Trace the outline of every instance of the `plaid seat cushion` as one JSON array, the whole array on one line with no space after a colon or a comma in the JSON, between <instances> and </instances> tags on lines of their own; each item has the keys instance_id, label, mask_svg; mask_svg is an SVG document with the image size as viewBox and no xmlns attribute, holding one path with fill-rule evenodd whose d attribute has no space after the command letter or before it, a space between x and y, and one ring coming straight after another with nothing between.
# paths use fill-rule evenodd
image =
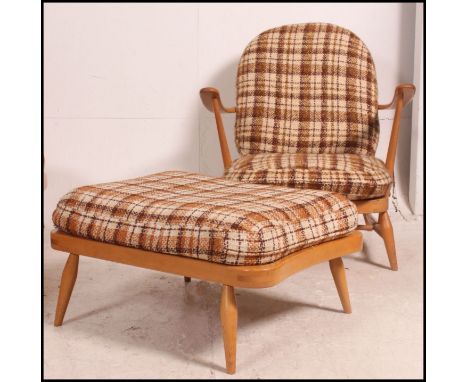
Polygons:
<instances>
[{"instance_id":1,"label":"plaid seat cushion","mask_svg":"<svg viewBox=\"0 0 468 382\"><path fill-rule=\"evenodd\" d=\"M352 154L286 154L276 153L274 154L257 154L245 155L236 160L226 172L225 177L231 180L252 183L277 185L305 189L313 189L329 191L345 194L351 200L374 198L384 196L388 188L393 182L391 177L382 161L371 156Z\"/></svg>"},{"instance_id":2,"label":"plaid seat cushion","mask_svg":"<svg viewBox=\"0 0 468 382\"><path fill-rule=\"evenodd\" d=\"M378 142L379 130L376 74L372 57L362 40L350 31L335 25L319 23L286 25L263 32L248 44L241 57L237 74L237 92L235 134L237 149L242 154L269 153L349 153L374 155Z\"/></svg>"},{"instance_id":3,"label":"plaid seat cushion","mask_svg":"<svg viewBox=\"0 0 468 382\"><path fill-rule=\"evenodd\" d=\"M357 212L355 206L342 195L323 191L300 190L266 185L245 184L186 172L170 171L123 181L86 186L78 188L65 195L59 202L53 214L53 223L61 230L73 235L104 242L162 253L186 256L231 265L252 265L270 263L300 249L345 235L357 226Z\"/></svg>"}]
</instances>

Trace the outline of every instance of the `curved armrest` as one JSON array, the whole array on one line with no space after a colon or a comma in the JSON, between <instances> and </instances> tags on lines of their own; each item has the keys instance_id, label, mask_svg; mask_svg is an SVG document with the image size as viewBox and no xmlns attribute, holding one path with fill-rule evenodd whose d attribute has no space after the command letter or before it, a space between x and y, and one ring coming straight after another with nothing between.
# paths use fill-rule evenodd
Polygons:
<instances>
[{"instance_id":1,"label":"curved armrest","mask_svg":"<svg viewBox=\"0 0 468 382\"><path fill-rule=\"evenodd\" d=\"M234 113L236 112L236 108L235 107L227 108L222 104L219 91L215 88L211 87L205 87L207 88L202 88L200 91L200 96L202 101L204 105L209 111L214 112L213 107L213 99L217 99L219 102L220 108L220 112L230 113Z\"/></svg>"},{"instance_id":2,"label":"curved armrest","mask_svg":"<svg viewBox=\"0 0 468 382\"><path fill-rule=\"evenodd\" d=\"M232 162L232 158L229 149L225 132L222 118L221 113L236 113L236 107L231 108L227 108L222 105L219 92L217 89L211 87L207 87L200 90L200 96L203 103L206 108L210 111L214 113L218 134L225 172L231 166Z\"/></svg>"},{"instance_id":3,"label":"curved armrest","mask_svg":"<svg viewBox=\"0 0 468 382\"><path fill-rule=\"evenodd\" d=\"M416 89L415 85L411 84L401 84L396 87L394 95L392 102L388 104L378 105L378 110L389 109L396 109L398 99L401 98L403 99L403 103L402 107L406 106L412 99L415 93Z\"/></svg>"},{"instance_id":4,"label":"curved armrest","mask_svg":"<svg viewBox=\"0 0 468 382\"><path fill-rule=\"evenodd\" d=\"M401 84L396 87L394 97L391 103L378 106L379 110L386 109L395 109L395 114L393 120L392 129L390 137L385 165L393 178L394 172L394 166L396 155L399 131L402 111L405 106L411 101L415 93L416 87L412 84Z\"/></svg>"}]
</instances>

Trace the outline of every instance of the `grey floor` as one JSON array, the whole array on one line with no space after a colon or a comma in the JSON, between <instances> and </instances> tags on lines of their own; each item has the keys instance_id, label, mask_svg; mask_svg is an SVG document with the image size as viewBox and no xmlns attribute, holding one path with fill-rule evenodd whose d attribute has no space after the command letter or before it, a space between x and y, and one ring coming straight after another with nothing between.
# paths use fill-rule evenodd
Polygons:
<instances>
[{"instance_id":1,"label":"grey floor","mask_svg":"<svg viewBox=\"0 0 468 382\"><path fill-rule=\"evenodd\" d=\"M364 232L365 246L363 251L344 258L353 310L351 315L342 313L340 304L327 263L320 264L291 277L276 287L265 289L237 289L237 298L239 313L236 378L421 378L423 357L423 260L421 219L407 222L397 217L393 218L400 270L396 272L389 271L383 243L376 234ZM197 280L185 285L182 277L86 258L81 258L78 277L63 326L55 329L53 321L59 282L66 254L51 250L46 236L44 266L45 278L44 315L44 378L234 378L224 372L224 352L218 313L220 289L218 285Z\"/></svg>"}]
</instances>

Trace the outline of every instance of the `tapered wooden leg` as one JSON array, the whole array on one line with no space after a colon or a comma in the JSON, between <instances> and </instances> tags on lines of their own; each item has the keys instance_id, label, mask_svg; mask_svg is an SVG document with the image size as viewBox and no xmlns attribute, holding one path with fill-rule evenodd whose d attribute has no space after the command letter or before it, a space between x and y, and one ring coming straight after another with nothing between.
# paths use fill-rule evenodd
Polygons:
<instances>
[{"instance_id":1,"label":"tapered wooden leg","mask_svg":"<svg viewBox=\"0 0 468 382\"><path fill-rule=\"evenodd\" d=\"M340 257L330 260L329 261L330 269L341 301L343 308L344 312L348 314L352 312L347 284L345 271L342 259Z\"/></svg>"},{"instance_id":2,"label":"tapered wooden leg","mask_svg":"<svg viewBox=\"0 0 468 382\"><path fill-rule=\"evenodd\" d=\"M191 282L191 277L188 277L184 276L184 280L186 283Z\"/></svg>"},{"instance_id":3,"label":"tapered wooden leg","mask_svg":"<svg viewBox=\"0 0 468 382\"><path fill-rule=\"evenodd\" d=\"M237 325L237 321L238 317L236 300L233 286L223 285L222 289L220 309L220 313L223 332L226 366L227 373L234 374L236 370L236 347Z\"/></svg>"},{"instance_id":4,"label":"tapered wooden leg","mask_svg":"<svg viewBox=\"0 0 468 382\"><path fill-rule=\"evenodd\" d=\"M62 326L63 321L73 289L76 279L78 270L79 256L74 254L70 254L64 268L62 275L59 294L57 302L54 326Z\"/></svg>"},{"instance_id":5,"label":"tapered wooden leg","mask_svg":"<svg viewBox=\"0 0 468 382\"><path fill-rule=\"evenodd\" d=\"M388 212L384 212L379 214L378 225L378 233L380 234L384 241L390 265L393 271L398 271L398 266L393 231L392 224Z\"/></svg>"}]
</instances>

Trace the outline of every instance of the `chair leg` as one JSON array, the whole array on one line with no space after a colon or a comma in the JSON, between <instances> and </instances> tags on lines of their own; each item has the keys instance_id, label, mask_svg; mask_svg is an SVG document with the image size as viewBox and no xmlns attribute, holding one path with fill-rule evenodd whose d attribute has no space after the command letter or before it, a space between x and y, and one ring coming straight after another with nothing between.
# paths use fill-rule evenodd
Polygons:
<instances>
[{"instance_id":1,"label":"chair leg","mask_svg":"<svg viewBox=\"0 0 468 382\"><path fill-rule=\"evenodd\" d=\"M344 312L349 314L352 312L349 295L347 284L345 271L342 259L339 257L328 261L332 275L342 304Z\"/></svg>"},{"instance_id":2,"label":"chair leg","mask_svg":"<svg viewBox=\"0 0 468 382\"><path fill-rule=\"evenodd\" d=\"M390 265L393 271L398 271L398 266L393 231L392 224L388 213L387 211L379 214L378 224L379 228L379 232L384 241Z\"/></svg>"},{"instance_id":3,"label":"chair leg","mask_svg":"<svg viewBox=\"0 0 468 382\"><path fill-rule=\"evenodd\" d=\"M236 300L233 286L223 285L221 297L220 310L221 321L223 332L226 366L227 373L234 374L236 370L236 347L237 325L237 321L238 317Z\"/></svg>"},{"instance_id":4,"label":"chair leg","mask_svg":"<svg viewBox=\"0 0 468 382\"><path fill-rule=\"evenodd\" d=\"M191 277L188 277L184 276L184 282L186 283L191 282Z\"/></svg>"},{"instance_id":5,"label":"chair leg","mask_svg":"<svg viewBox=\"0 0 468 382\"><path fill-rule=\"evenodd\" d=\"M70 254L65 265L62 275L59 294L57 302L54 326L61 326L62 324L74 286L76 279L78 270L79 256L74 254Z\"/></svg>"}]
</instances>

